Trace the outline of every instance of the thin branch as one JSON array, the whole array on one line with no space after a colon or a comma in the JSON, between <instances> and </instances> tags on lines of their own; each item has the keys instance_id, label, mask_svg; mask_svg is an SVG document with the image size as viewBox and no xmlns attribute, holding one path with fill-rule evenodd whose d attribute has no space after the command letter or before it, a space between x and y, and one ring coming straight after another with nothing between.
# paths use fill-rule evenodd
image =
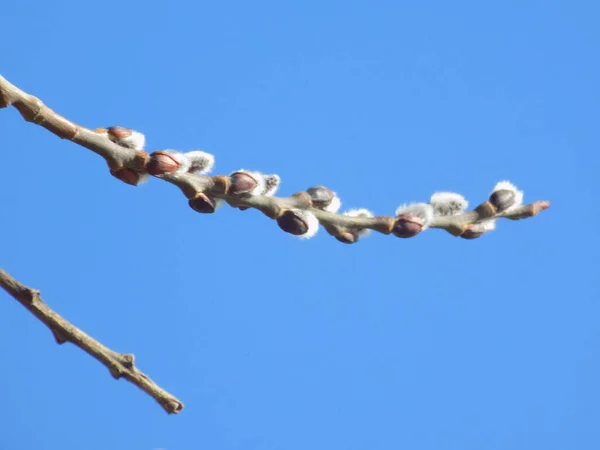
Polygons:
<instances>
[{"instance_id":1,"label":"thin branch","mask_svg":"<svg viewBox=\"0 0 600 450\"><path fill-rule=\"evenodd\" d=\"M412 237L426 228L444 229L452 235L467 238L478 237L491 228L477 226L500 218L517 220L534 216L551 206L548 201L539 201L502 210L489 199L470 212L462 212L448 216L434 216L428 224L407 235L396 231L406 218L380 216L335 214L318 207L313 198L303 191L286 198L244 193L232 195L230 176L204 176L188 172L160 170L149 170L152 165L156 168L165 152L158 151L151 154L114 143L105 135L76 124L60 115L45 105L37 98L24 92L0 76L0 108L12 105L19 111L25 120L42 126L61 138L70 140L97 153L105 159L112 175L129 184L137 184L141 175L149 173L179 187L189 201L190 206L200 212L214 212L214 208L202 209L216 199L224 200L232 206L242 209L255 208L272 219L277 219L280 227L285 228L280 221L293 211L303 211L314 216L327 232L342 242L350 243L357 242L360 230L369 229L385 234L393 233L400 237Z\"/></svg>"},{"instance_id":2,"label":"thin branch","mask_svg":"<svg viewBox=\"0 0 600 450\"><path fill-rule=\"evenodd\" d=\"M161 388L146 375L135 367L133 354L122 354L110 349L91 337L56 313L43 301L39 292L23 285L0 268L0 286L49 328L59 345L69 341L84 351L108 368L112 376L116 379L123 378L140 388L158 402L167 413L179 413L183 408L183 403L179 400Z\"/></svg>"},{"instance_id":3,"label":"thin branch","mask_svg":"<svg viewBox=\"0 0 600 450\"><path fill-rule=\"evenodd\" d=\"M104 158L112 175L127 184L137 185L149 174L179 187L194 210L203 213L212 213L222 200L241 210L253 208L274 219L284 231L306 237L315 233L320 223L333 237L345 243L355 243L370 230L405 238L414 236L429 228L443 229L455 236L473 240L494 228L496 219L503 218L517 220L534 216L551 206L548 201L538 201L526 205L522 205L522 193L508 182L499 183L487 200L471 211L465 212L468 203L462 196L452 193L438 193L436 202L424 203L397 209L396 216L375 216L367 210L354 210L338 215L339 201L333 192L322 186L310 188L288 197L276 197L272 195L279 183L279 177L272 175L269 182L263 177L260 184L254 172L239 172L226 176L203 176L188 154L160 150L149 154L143 150L144 136L138 133L117 127L113 130L101 129L92 130L74 123L44 105L40 99L21 90L0 76L0 108L14 106L25 120L42 126L54 134L91 150ZM179 413L184 406L181 402L160 388L135 368L133 355L116 353L93 339L60 317L43 302L38 292L22 285L0 269L0 285L51 329L58 343L72 342L106 366L115 378L124 377L156 399L168 413ZM140 142L132 146L134 137ZM338 208L330 208L336 200Z\"/></svg>"}]
</instances>

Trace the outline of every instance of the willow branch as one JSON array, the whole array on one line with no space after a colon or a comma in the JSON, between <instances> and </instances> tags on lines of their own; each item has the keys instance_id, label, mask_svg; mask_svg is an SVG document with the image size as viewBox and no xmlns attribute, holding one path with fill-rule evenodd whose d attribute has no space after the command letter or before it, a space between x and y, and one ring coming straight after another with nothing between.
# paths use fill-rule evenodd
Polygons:
<instances>
[{"instance_id":1,"label":"willow branch","mask_svg":"<svg viewBox=\"0 0 600 450\"><path fill-rule=\"evenodd\" d=\"M122 354L110 349L70 323L50 308L42 299L39 291L25 286L16 280L0 268L0 286L49 328L58 344L70 342L84 351L109 369L112 376L116 379L123 378L141 389L157 401L167 413L179 413L183 408L183 403L179 400L161 388L146 375L135 367L133 354Z\"/></svg>"},{"instance_id":2,"label":"willow branch","mask_svg":"<svg viewBox=\"0 0 600 450\"><path fill-rule=\"evenodd\" d=\"M239 209L255 208L271 218L280 220L282 216L291 210L308 212L317 218L319 223L333 236L344 242L351 243L357 241L349 236L349 231L368 229L385 234L395 233L394 228L398 223L398 217L384 216L352 216L328 212L316 206L314 200L305 192L300 192L290 197L278 197L261 195L231 195L231 178L226 176L204 176L192 173L149 172L155 176L179 187L194 208L193 202L220 199ZM104 158L108 164L111 174L127 183L136 185L140 175L148 172L153 159L158 160L163 156L160 151L149 155L144 151L118 145L104 135L70 121L43 104L40 99L24 92L0 76L0 107L14 106L25 120L40 125L61 138L69 140L91 150ZM531 204L520 205L505 211L499 211L495 205L486 201L473 210L450 216L435 216L428 224L428 228L443 229L455 236L473 237L473 225L494 219L505 218L517 220L534 216L549 207L549 201L538 201Z\"/></svg>"}]
</instances>

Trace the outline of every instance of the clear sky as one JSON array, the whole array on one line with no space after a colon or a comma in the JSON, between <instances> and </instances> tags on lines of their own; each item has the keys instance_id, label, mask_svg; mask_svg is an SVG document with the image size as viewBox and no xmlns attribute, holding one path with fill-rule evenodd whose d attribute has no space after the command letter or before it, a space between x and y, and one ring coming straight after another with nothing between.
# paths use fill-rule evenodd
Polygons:
<instances>
[{"instance_id":1,"label":"clear sky","mask_svg":"<svg viewBox=\"0 0 600 450\"><path fill-rule=\"evenodd\" d=\"M259 212L223 209L211 217L193 212L177 188L157 180L135 189L111 177L101 157L23 121L14 109L1 110L0 266L26 284L41 290L46 301L65 317L115 350L135 353L139 367L186 404L181 415L170 416L129 382L112 380L105 367L71 345L57 346L48 330L6 294L0 293L0 450L251 450L417 450L600 449L600 325L598 238L600 75L600 3L593 1L297 1L149 2L13 1L3 3L0 74L75 121L89 127L124 125L146 133L148 149L204 150L216 155L216 174L243 168L281 174L283 196L322 183L339 192L345 207L366 207L378 214L390 214L404 201L425 201L437 190L460 191L475 205L486 199L495 182L508 178L525 191L525 201L551 200L551 209L522 222L499 221L497 231L471 242L434 229L408 241L376 234L354 245L342 245L322 231L309 242L286 234Z\"/></svg>"}]
</instances>

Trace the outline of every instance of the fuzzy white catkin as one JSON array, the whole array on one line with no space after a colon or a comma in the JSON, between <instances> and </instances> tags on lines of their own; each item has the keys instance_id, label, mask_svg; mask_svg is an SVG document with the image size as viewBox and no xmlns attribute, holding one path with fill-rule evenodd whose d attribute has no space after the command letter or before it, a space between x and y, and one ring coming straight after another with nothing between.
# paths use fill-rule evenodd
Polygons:
<instances>
[{"instance_id":1,"label":"fuzzy white catkin","mask_svg":"<svg viewBox=\"0 0 600 450\"><path fill-rule=\"evenodd\" d=\"M279 187L281 180L279 176L275 174L264 175L264 184L265 186L262 195L269 196L273 196L277 191Z\"/></svg>"},{"instance_id":2,"label":"fuzzy white catkin","mask_svg":"<svg viewBox=\"0 0 600 450\"><path fill-rule=\"evenodd\" d=\"M142 172L138 172L139 177L136 185L139 186L146 183L149 179L150 177L148 173Z\"/></svg>"},{"instance_id":3,"label":"fuzzy white catkin","mask_svg":"<svg viewBox=\"0 0 600 450\"><path fill-rule=\"evenodd\" d=\"M341 207L341 199L334 192L334 196L330 203L330 204L323 208L325 211L333 213L337 213Z\"/></svg>"},{"instance_id":4,"label":"fuzzy white catkin","mask_svg":"<svg viewBox=\"0 0 600 450\"><path fill-rule=\"evenodd\" d=\"M136 150L143 150L145 146L145 137L142 133L132 130L131 131L131 135L127 137L119 139L115 142L118 144Z\"/></svg>"},{"instance_id":5,"label":"fuzzy white catkin","mask_svg":"<svg viewBox=\"0 0 600 450\"><path fill-rule=\"evenodd\" d=\"M307 224L307 228L308 228L307 232L302 235L296 236L301 239L309 239L315 236L318 231L319 227L319 222L315 215L307 211L301 210L295 210L296 214L303 218Z\"/></svg>"},{"instance_id":6,"label":"fuzzy white catkin","mask_svg":"<svg viewBox=\"0 0 600 450\"><path fill-rule=\"evenodd\" d=\"M468 202L465 197L457 193L451 192L435 192L431 198L430 203L433 208L435 216L454 216L462 213L468 208Z\"/></svg>"},{"instance_id":7,"label":"fuzzy white catkin","mask_svg":"<svg viewBox=\"0 0 600 450\"><path fill-rule=\"evenodd\" d=\"M347 211L346 211L342 214L351 217L374 217L374 214L370 211L364 208L359 208L357 209L351 209Z\"/></svg>"},{"instance_id":8,"label":"fuzzy white catkin","mask_svg":"<svg viewBox=\"0 0 600 450\"><path fill-rule=\"evenodd\" d=\"M471 225L471 231L480 233L479 232L483 233L495 230L496 226L496 220L494 219L488 219L490 220L485 220L481 222Z\"/></svg>"},{"instance_id":9,"label":"fuzzy white catkin","mask_svg":"<svg viewBox=\"0 0 600 450\"><path fill-rule=\"evenodd\" d=\"M189 170L193 173L199 175L206 174L212 171L214 164L215 160L214 155L205 152L203 151L197 150L184 153L185 157L189 160L191 166Z\"/></svg>"}]
</instances>

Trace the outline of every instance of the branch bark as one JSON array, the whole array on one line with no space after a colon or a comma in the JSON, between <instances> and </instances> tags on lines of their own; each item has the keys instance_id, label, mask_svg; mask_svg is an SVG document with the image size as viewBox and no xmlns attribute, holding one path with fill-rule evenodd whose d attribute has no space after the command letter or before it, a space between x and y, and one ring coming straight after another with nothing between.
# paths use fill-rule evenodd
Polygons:
<instances>
[{"instance_id":1,"label":"branch bark","mask_svg":"<svg viewBox=\"0 0 600 450\"><path fill-rule=\"evenodd\" d=\"M39 292L20 283L0 268L0 286L49 328L58 344L70 342L84 351L108 368L112 376L116 379L123 378L135 385L156 400L168 414L178 414L183 408L183 403L172 395L161 388L146 375L135 367L135 359L133 354L121 354L105 346L66 320L50 308L43 300Z\"/></svg>"}]
</instances>

